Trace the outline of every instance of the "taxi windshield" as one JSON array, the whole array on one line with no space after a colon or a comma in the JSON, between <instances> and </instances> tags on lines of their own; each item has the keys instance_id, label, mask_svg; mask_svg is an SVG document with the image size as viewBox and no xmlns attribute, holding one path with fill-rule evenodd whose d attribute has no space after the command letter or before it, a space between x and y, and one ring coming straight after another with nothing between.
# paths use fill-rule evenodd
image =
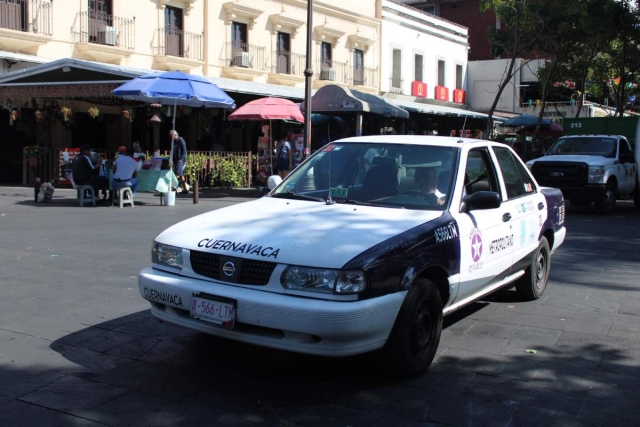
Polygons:
<instances>
[{"instance_id":1,"label":"taxi windshield","mask_svg":"<svg viewBox=\"0 0 640 427\"><path fill-rule=\"evenodd\" d=\"M547 155L590 155L614 158L616 154L617 147L615 138L601 137L574 137L570 138L561 138L549 148Z\"/></svg>"},{"instance_id":2,"label":"taxi windshield","mask_svg":"<svg viewBox=\"0 0 640 427\"><path fill-rule=\"evenodd\" d=\"M271 193L271 197L294 198L301 200L320 201L329 199L339 203L425 210L444 210L448 202L458 154L457 148L411 144L353 143L336 141L324 147L286 177L282 183Z\"/></svg>"}]
</instances>

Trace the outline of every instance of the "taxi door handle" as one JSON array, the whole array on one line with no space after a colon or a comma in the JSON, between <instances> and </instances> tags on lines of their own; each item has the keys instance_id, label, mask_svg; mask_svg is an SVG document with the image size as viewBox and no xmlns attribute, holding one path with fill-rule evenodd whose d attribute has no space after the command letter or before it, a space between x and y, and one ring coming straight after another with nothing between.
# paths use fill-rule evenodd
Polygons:
<instances>
[{"instance_id":1,"label":"taxi door handle","mask_svg":"<svg viewBox=\"0 0 640 427\"><path fill-rule=\"evenodd\" d=\"M538 209L540 210L544 209L545 206L544 203L540 202L538 205Z\"/></svg>"},{"instance_id":2,"label":"taxi door handle","mask_svg":"<svg viewBox=\"0 0 640 427\"><path fill-rule=\"evenodd\" d=\"M511 218L512 218L510 213L505 213L502 218L503 220L503 222L507 222L511 220Z\"/></svg>"}]
</instances>

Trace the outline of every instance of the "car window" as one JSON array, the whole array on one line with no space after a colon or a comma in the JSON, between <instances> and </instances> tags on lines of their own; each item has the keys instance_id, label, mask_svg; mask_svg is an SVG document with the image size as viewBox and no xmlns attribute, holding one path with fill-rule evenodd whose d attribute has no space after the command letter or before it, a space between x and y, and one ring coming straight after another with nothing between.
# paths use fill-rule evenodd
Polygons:
<instances>
[{"instance_id":1,"label":"car window","mask_svg":"<svg viewBox=\"0 0 640 427\"><path fill-rule=\"evenodd\" d=\"M489 154L487 148L475 149L470 151L467 158L467 163L465 167L464 190L464 194L469 195L479 191L490 191L499 192L495 173L491 163Z\"/></svg>"},{"instance_id":2,"label":"car window","mask_svg":"<svg viewBox=\"0 0 640 427\"><path fill-rule=\"evenodd\" d=\"M622 140L620 140L619 143L619 155L621 156L628 155L630 154L630 150L628 145L626 141Z\"/></svg>"},{"instance_id":3,"label":"car window","mask_svg":"<svg viewBox=\"0 0 640 427\"><path fill-rule=\"evenodd\" d=\"M507 195L508 199L511 199L535 192L536 190L533 180L526 169L515 157L512 152L505 148L494 147L493 149L500 167L500 172L506 187Z\"/></svg>"},{"instance_id":4,"label":"car window","mask_svg":"<svg viewBox=\"0 0 640 427\"><path fill-rule=\"evenodd\" d=\"M546 155L591 155L612 158L616 157L617 143L616 138L606 137L586 136L588 137L579 137L561 138L549 148Z\"/></svg>"},{"instance_id":5,"label":"car window","mask_svg":"<svg viewBox=\"0 0 640 427\"><path fill-rule=\"evenodd\" d=\"M448 203L454 176L457 168L459 148L416 144L402 144L333 142L317 152L285 178L282 184L271 193L271 197L293 197L308 196L307 198L325 199L330 198L338 203L358 203L411 209L444 210Z\"/></svg>"}]
</instances>

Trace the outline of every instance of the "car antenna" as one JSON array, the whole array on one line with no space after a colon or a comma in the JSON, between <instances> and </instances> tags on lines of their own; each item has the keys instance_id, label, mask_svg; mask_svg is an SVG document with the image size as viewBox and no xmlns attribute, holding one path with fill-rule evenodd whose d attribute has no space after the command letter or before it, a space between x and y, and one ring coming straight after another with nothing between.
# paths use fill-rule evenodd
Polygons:
<instances>
[{"instance_id":1,"label":"car antenna","mask_svg":"<svg viewBox=\"0 0 640 427\"><path fill-rule=\"evenodd\" d=\"M332 198L331 195L331 154L332 150L330 149L328 152L328 176L329 174L328 183L328 196L326 201L326 205L332 205L336 203Z\"/></svg>"},{"instance_id":2,"label":"car antenna","mask_svg":"<svg viewBox=\"0 0 640 427\"><path fill-rule=\"evenodd\" d=\"M462 132L460 136L460 137L464 137L465 128L466 126L466 122L468 117L466 114L465 117L463 125Z\"/></svg>"}]
</instances>

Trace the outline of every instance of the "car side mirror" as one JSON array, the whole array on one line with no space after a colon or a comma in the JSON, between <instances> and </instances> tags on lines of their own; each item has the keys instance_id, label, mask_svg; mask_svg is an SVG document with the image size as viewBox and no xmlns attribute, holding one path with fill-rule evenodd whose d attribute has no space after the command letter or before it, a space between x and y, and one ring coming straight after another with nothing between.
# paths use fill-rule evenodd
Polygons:
<instances>
[{"instance_id":1,"label":"car side mirror","mask_svg":"<svg viewBox=\"0 0 640 427\"><path fill-rule=\"evenodd\" d=\"M499 193L490 191L477 191L470 195L467 195L463 197L461 205L460 212L464 213L473 210L482 210L499 208L501 204L501 197Z\"/></svg>"},{"instance_id":2,"label":"car side mirror","mask_svg":"<svg viewBox=\"0 0 640 427\"><path fill-rule=\"evenodd\" d=\"M267 182L267 186L269 190L273 190L275 188L282 182L282 178L278 175L273 175L268 178Z\"/></svg>"}]
</instances>

